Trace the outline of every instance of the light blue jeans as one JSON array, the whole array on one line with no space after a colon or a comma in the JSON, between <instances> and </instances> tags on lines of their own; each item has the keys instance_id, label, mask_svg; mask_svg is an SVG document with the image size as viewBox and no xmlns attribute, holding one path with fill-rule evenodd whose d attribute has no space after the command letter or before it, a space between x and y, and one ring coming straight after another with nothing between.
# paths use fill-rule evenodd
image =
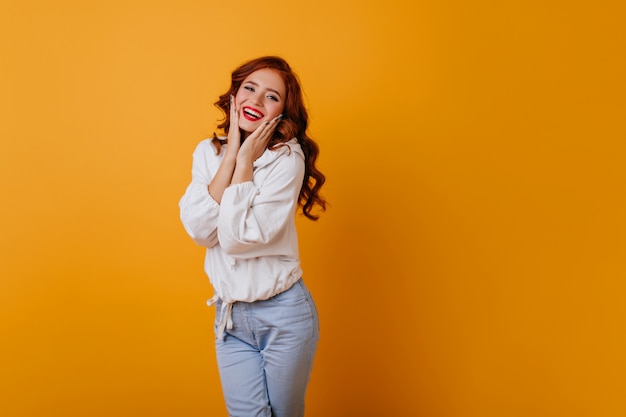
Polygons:
<instances>
[{"instance_id":1,"label":"light blue jeans","mask_svg":"<svg viewBox=\"0 0 626 417\"><path fill-rule=\"evenodd\" d=\"M269 299L250 303L240 302L234 303L232 309L233 328L226 331L223 340L216 339L216 352L223 392L229 417L302 417L304 413L304 398L319 337L319 324L317 311L312 297L301 278L290 289ZM217 327L221 310L221 302L217 301L215 329L217 336Z\"/></svg>"}]
</instances>

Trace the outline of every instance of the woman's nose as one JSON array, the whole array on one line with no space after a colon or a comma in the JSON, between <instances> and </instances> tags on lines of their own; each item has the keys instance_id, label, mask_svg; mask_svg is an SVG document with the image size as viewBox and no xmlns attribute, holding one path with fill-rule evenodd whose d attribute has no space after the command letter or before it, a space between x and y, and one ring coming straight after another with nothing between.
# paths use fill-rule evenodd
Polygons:
<instances>
[{"instance_id":1,"label":"woman's nose","mask_svg":"<svg viewBox=\"0 0 626 417\"><path fill-rule=\"evenodd\" d=\"M251 97L252 102L258 105L261 105L262 103L262 99L261 101L262 94L259 92L254 92Z\"/></svg>"}]
</instances>

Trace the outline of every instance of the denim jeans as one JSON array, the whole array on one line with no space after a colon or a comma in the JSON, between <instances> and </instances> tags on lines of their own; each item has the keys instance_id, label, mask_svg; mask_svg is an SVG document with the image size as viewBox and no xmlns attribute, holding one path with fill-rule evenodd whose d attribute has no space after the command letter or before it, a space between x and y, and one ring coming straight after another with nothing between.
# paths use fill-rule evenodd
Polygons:
<instances>
[{"instance_id":1,"label":"denim jeans","mask_svg":"<svg viewBox=\"0 0 626 417\"><path fill-rule=\"evenodd\" d=\"M319 322L316 308L312 298L301 278L290 289L269 299L250 303L237 302L232 305L233 328L226 331L223 341L216 338L216 353L222 388L229 416L234 417L302 417L304 413L304 398L319 337ZM217 336L217 326L220 318L221 302L217 302L215 328Z\"/></svg>"}]
</instances>

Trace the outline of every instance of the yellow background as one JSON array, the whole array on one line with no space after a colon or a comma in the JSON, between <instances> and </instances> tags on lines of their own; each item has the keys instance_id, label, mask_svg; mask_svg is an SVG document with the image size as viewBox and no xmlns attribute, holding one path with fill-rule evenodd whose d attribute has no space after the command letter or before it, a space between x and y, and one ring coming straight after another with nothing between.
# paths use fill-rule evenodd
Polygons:
<instances>
[{"instance_id":1,"label":"yellow background","mask_svg":"<svg viewBox=\"0 0 626 417\"><path fill-rule=\"evenodd\" d=\"M614 417L626 415L626 215L624 11L620 1L307 1L4 1L1 6L0 165L0 416L226 416L214 359L212 324L214 311L203 304L213 294L202 268L203 251L187 237L179 221L177 203L189 180L193 147L212 133L219 115L212 104L227 88L231 69L248 59L265 54L282 54L300 75L311 116L311 133L321 145L320 166L329 179L324 191L332 206L317 224L299 218L303 267L320 312L322 336L307 398L308 416L548 417L567 416Z\"/></svg>"}]
</instances>

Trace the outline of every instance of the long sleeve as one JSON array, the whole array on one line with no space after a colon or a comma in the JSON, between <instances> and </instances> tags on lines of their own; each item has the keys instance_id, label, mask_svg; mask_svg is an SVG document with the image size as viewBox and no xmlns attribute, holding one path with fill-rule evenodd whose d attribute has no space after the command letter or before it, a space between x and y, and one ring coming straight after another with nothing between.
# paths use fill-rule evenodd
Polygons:
<instances>
[{"instance_id":1,"label":"long sleeve","mask_svg":"<svg viewBox=\"0 0 626 417\"><path fill-rule=\"evenodd\" d=\"M207 247L214 247L218 242L217 231L220 206L211 196L208 191L208 186L215 171L219 165L220 160L209 139L198 144L193 155L192 180L179 202L180 216L183 226L192 239L199 245Z\"/></svg>"},{"instance_id":2,"label":"long sleeve","mask_svg":"<svg viewBox=\"0 0 626 417\"><path fill-rule=\"evenodd\" d=\"M218 224L218 235L219 243L224 252L236 258L242 259L266 256L292 255L291 250L298 245L294 227L290 227L293 222L299 194L304 174L304 159L300 152L282 149L275 160L261 169L266 170L266 175L256 175L253 181L230 185L222 195Z\"/></svg>"},{"instance_id":3,"label":"long sleeve","mask_svg":"<svg viewBox=\"0 0 626 417\"><path fill-rule=\"evenodd\" d=\"M304 155L295 137L276 150L267 150L254 163L253 181L229 185L225 190L219 204L209 195L208 186L221 164L224 155L216 154L210 139L200 142L193 154L192 180L179 202L180 216L185 229L195 242L206 247L204 267L214 289L216 298L228 304L238 301L250 302L267 299L291 287L302 275L299 256L295 215L305 170Z\"/></svg>"}]
</instances>

